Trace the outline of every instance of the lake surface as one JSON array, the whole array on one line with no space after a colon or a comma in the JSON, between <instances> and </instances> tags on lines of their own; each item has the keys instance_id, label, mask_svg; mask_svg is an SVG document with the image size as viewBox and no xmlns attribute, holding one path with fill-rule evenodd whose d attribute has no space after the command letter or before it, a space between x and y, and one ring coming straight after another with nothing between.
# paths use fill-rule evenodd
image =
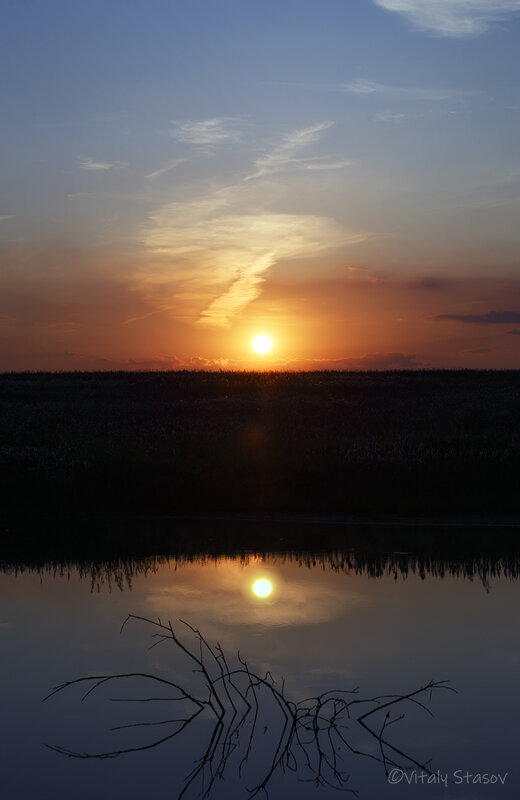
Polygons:
<instances>
[{"instance_id":1,"label":"lake surface","mask_svg":"<svg viewBox=\"0 0 520 800\"><path fill-rule=\"evenodd\" d=\"M359 792L360 798L517 798L520 792L518 690L520 652L518 560L499 557L418 557L412 552L394 552L391 540L368 557L355 548L301 552L247 548L234 554L200 553L77 562L7 560L0 575L0 608L2 724L2 796L6 798L142 798L148 795L178 797L192 769L203 766L183 796L199 797L210 787L209 798L244 798L264 783L271 798L336 797L334 788L313 783L322 748L322 778ZM376 707L376 703L350 705L342 719L344 742L333 736L339 769L351 777L334 778L329 736L333 702L321 708L316 728L301 716L302 749L295 738L280 767L271 770L288 740L284 714L273 688L295 703L331 691L331 698L360 701L380 695L406 695L434 681L446 681L457 693L440 688L416 696L434 715L404 699L366 718L366 724L397 750L383 745L356 721L361 714ZM180 641L204 662L214 681L220 672L216 661L180 619L199 629L210 646L220 643L230 669L243 669L236 653L265 683L246 691L250 681L243 673L236 676L238 714L234 717L221 680L215 684L226 708L211 764L199 761L215 741L218 718L207 705L207 679L176 643L151 638L164 631L151 623L132 619L119 631L128 614L171 624ZM71 758L45 747L45 743L81 753L100 754L149 745L181 728L169 719L188 719L197 708L167 684L144 678L112 679L81 700L91 683L72 685L42 703L54 686L81 676L143 673L172 681L205 706L180 734L157 746L104 759ZM253 587L259 579L269 582L270 594L259 598ZM405 716L382 730L387 709L393 718ZM156 723L110 731L123 724ZM239 697L252 701L249 715ZM428 763L433 775L421 771L418 765ZM496 535L491 527L485 534L491 541ZM359 687L357 695L340 694ZM411 769L396 772L395 763ZM304 707L316 710L312 700Z\"/></svg>"}]
</instances>

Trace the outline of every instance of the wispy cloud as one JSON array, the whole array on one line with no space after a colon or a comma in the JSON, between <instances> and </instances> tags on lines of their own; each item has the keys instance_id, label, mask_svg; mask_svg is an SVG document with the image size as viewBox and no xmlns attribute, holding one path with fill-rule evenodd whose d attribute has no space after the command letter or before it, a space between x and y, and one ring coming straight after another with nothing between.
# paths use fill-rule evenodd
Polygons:
<instances>
[{"instance_id":1,"label":"wispy cloud","mask_svg":"<svg viewBox=\"0 0 520 800\"><path fill-rule=\"evenodd\" d=\"M178 141L195 145L212 145L220 143L237 143L241 140L242 136L238 126L239 120L233 118L218 117L205 120L192 120L172 121L173 129L172 127L171 136Z\"/></svg>"},{"instance_id":2,"label":"wispy cloud","mask_svg":"<svg viewBox=\"0 0 520 800\"><path fill-rule=\"evenodd\" d=\"M174 356L170 357L172 369L205 370L211 371L232 370L239 368L245 369L244 363L236 359L232 359L221 357L213 358L209 358L202 356Z\"/></svg>"},{"instance_id":3,"label":"wispy cloud","mask_svg":"<svg viewBox=\"0 0 520 800\"><path fill-rule=\"evenodd\" d=\"M292 165L302 169L339 168L336 166L327 166L327 161L324 167L321 157L304 157L300 156L301 151L317 142L322 132L328 129L334 124L330 121L324 121L311 126L291 131L283 137L281 143L276 145L269 151L259 157L254 161L256 170L244 179L251 180L281 171ZM348 162L344 161L340 166L347 166Z\"/></svg>"},{"instance_id":4,"label":"wispy cloud","mask_svg":"<svg viewBox=\"0 0 520 800\"><path fill-rule=\"evenodd\" d=\"M483 325L492 324L511 324L520 323L520 311L493 311L481 314L447 314L437 315L436 319L445 320L452 320L466 323Z\"/></svg>"},{"instance_id":5,"label":"wispy cloud","mask_svg":"<svg viewBox=\"0 0 520 800\"><path fill-rule=\"evenodd\" d=\"M417 29L432 32L436 35L451 37L471 37L484 33L492 23L501 21L512 15L520 13L520 0L372 0L375 4L389 11L399 13L406 17Z\"/></svg>"},{"instance_id":6,"label":"wispy cloud","mask_svg":"<svg viewBox=\"0 0 520 800\"><path fill-rule=\"evenodd\" d=\"M408 114L404 113L395 112L388 109L383 111L376 114L375 117L376 120L382 122L401 121L408 118L409 116Z\"/></svg>"},{"instance_id":7,"label":"wispy cloud","mask_svg":"<svg viewBox=\"0 0 520 800\"><path fill-rule=\"evenodd\" d=\"M187 160L184 158L176 158L172 159L158 169L152 172L147 174L145 177L150 180L154 179L174 169L178 166Z\"/></svg>"},{"instance_id":8,"label":"wispy cloud","mask_svg":"<svg viewBox=\"0 0 520 800\"><path fill-rule=\"evenodd\" d=\"M356 162L336 155L307 152L334 123L322 121L287 132L253 159L254 169L244 177L237 174L235 183L217 189L210 181L191 199L164 204L151 214L142 234L144 244L163 266L142 270L136 279L136 288L144 294L158 313L165 311L178 319L218 326L228 326L261 292L267 273L278 260L299 257L311 257L321 252L362 241L368 236L365 232L349 232L330 219L318 215L272 212L268 207L272 188L255 179L287 170L331 171L345 168ZM238 134L234 119L216 118L211 120L177 122L173 135L180 140L202 146L235 140ZM177 162L173 161L148 176L154 177L175 166Z\"/></svg>"},{"instance_id":9,"label":"wispy cloud","mask_svg":"<svg viewBox=\"0 0 520 800\"><path fill-rule=\"evenodd\" d=\"M258 210L258 203L251 184L241 184L210 192L190 202L166 204L151 215L149 224L143 233L144 244L158 257L167 257L168 265L163 272L148 272L141 276L141 288L149 295L155 292L154 304L162 309L172 299L179 315L216 326L227 326L253 300L259 295L268 270L280 259L308 256L365 239L365 233L349 233L329 219L315 215L279 213Z\"/></svg>"},{"instance_id":10,"label":"wispy cloud","mask_svg":"<svg viewBox=\"0 0 520 800\"><path fill-rule=\"evenodd\" d=\"M478 91L466 91L454 89L429 87L411 87L393 86L365 79L357 79L347 83L329 86L328 89L343 92L348 92L361 95L383 96L392 98L397 100L442 102L452 100L461 100L478 95Z\"/></svg>"},{"instance_id":11,"label":"wispy cloud","mask_svg":"<svg viewBox=\"0 0 520 800\"><path fill-rule=\"evenodd\" d=\"M90 157L79 156L78 161L80 168L85 170L92 171L107 171L119 167L123 166L120 162L116 162L112 163L108 162L97 161Z\"/></svg>"},{"instance_id":12,"label":"wispy cloud","mask_svg":"<svg viewBox=\"0 0 520 800\"><path fill-rule=\"evenodd\" d=\"M11 214L7 214L5 215L0 215L0 221L4 221L8 220L16 218L14 217L16 216Z\"/></svg>"},{"instance_id":13,"label":"wispy cloud","mask_svg":"<svg viewBox=\"0 0 520 800\"><path fill-rule=\"evenodd\" d=\"M346 159L334 161L321 160L321 158L317 158L303 163L302 166L303 169L317 171L342 169L355 164L357 160L350 159Z\"/></svg>"}]
</instances>

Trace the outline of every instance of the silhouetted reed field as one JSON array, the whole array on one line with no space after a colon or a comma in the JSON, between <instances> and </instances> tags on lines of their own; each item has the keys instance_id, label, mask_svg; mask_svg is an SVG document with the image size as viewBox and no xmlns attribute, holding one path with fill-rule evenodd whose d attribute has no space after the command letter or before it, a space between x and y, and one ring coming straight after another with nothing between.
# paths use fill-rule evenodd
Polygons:
<instances>
[{"instance_id":1,"label":"silhouetted reed field","mask_svg":"<svg viewBox=\"0 0 520 800\"><path fill-rule=\"evenodd\" d=\"M520 511L520 371L284 372L184 372L10 373L0 374L0 486L4 511L149 511L181 513L243 512L356 513L512 513Z\"/></svg>"}]
</instances>

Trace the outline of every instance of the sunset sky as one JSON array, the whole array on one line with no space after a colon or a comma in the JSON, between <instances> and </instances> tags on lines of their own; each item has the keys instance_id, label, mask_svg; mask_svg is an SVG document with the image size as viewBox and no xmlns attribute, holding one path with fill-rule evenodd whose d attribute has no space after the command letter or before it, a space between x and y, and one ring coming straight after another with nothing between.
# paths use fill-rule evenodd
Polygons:
<instances>
[{"instance_id":1,"label":"sunset sky","mask_svg":"<svg viewBox=\"0 0 520 800\"><path fill-rule=\"evenodd\" d=\"M520 368L520 0L43 0L2 0L0 34L2 61L0 143L0 370L159 369L308 369L444 367ZM270 336L274 346L267 355L256 354L250 344L257 334Z\"/></svg>"}]
</instances>

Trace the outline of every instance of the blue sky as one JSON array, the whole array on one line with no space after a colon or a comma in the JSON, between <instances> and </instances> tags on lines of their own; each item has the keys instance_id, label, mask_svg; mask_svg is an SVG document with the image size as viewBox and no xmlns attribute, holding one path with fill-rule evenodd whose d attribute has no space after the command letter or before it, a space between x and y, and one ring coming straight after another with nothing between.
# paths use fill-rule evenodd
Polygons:
<instances>
[{"instance_id":1,"label":"blue sky","mask_svg":"<svg viewBox=\"0 0 520 800\"><path fill-rule=\"evenodd\" d=\"M248 365L245 340L257 328L270 329L280 345L275 366L352 365L379 354L385 366L389 352L431 366L517 366L520 341L509 324L487 313L520 311L518 277L520 181L519 133L520 109L520 0L296 0L292 2L115 0L3 2L0 44L3 54L0 213L0 312L6 344L0 367L91 367L97 363ZM324 309L319 316L307 300L318 295ZM420 298L409 288L422 283L431 290Z\"/></svg>"}]
</instances>

